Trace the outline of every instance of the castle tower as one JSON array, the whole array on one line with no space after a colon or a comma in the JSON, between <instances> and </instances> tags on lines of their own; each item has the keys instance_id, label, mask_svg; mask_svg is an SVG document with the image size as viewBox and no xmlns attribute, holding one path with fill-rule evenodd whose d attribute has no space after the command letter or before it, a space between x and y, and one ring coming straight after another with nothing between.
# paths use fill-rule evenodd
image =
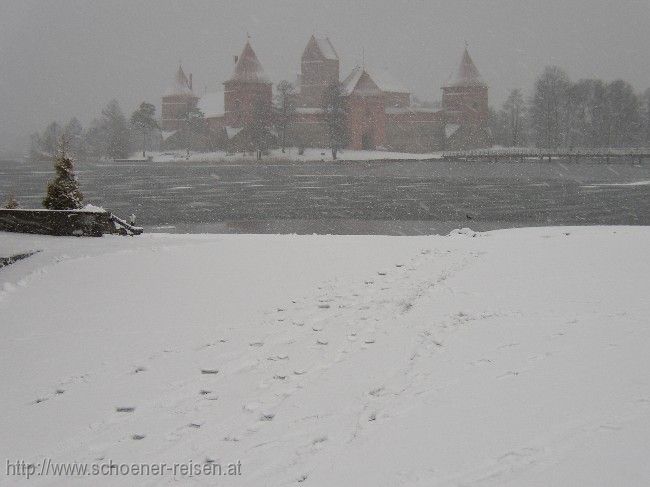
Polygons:
<instances>
[{"instance_id":1,"label":"castle tower","mask_svg":"<svg viewBox=\"0 0 650 487\"><path fill-rule=\"evenodd\" d=\"M240 56L235 58L235 67L232 76L225 83L224 96L225 122L228 127L242 127L250 123L253 119L254 107L258 101L266 106L270 112L272 101L272 84L266 76L263 68L249 42L247 42Z\"/></svg>"},{"instance_id":2,"label":"castle tower","mask_svg":"<svg viewBox=\"0 0 650 487\"><path fill-rule=\"evenodd\" d=\"M195 107L199 97L194 95L192 88L192 74L188 78L179 64L174 80L162 98L161 119L161 127L163 131L172 132L181 129L187 120L187 115L190 110Z\"/></svg>"},{"instance_id":3,"label":"castle tower","mask_svg":"<svg viewBox=\"0 0 650 487\"><path fill-rule=\"evenodd\" d=\"M480 126L487 124L488 118L488 88L470 56L466 46L456 75L452 82L443 88L442 106L448 123L463 125L470 124Z\"/></svg>"},{"instance_id":4,"label":"castle tower","mask_svg":"<svg viewBox=\"0 0 650 487\"><path fill-rule=\"evenodd\" d=\"M326 88L330 83L339 81L339 58L333 46L328 38L317 38L312 34L302 55L301 64L300 89L300 104L306 107L320 107L322 103L322 98Z\"/></svg>"}]
</instances>

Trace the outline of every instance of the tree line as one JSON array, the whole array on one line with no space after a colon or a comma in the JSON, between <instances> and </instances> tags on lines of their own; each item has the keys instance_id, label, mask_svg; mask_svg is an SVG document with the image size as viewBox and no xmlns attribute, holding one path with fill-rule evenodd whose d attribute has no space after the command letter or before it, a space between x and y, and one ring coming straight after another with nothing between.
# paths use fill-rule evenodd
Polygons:
<instances>
[{"instance_id":1,"label":"tree line","mask_svg":"<svg viewBox=\"0 0 650 487\"><path fill-rule=\"evenodd\" d=\"M83 127L80 121L75 117L64 125L57 122L50 123L42 133L35 133L30 136L30 157L35 160L46 159L50 160L57 155L62 138L66 140L68 151L78 159L89 157L99 158L106 157L119 159L125 158L135 150L141 150L144 158L147 149L156 149L160 143L160 134L159 127L155 114L156 110L154 105L144 102L135 110L128 120L124 114L117 100L112 100L103 109L100 116L92 121L87 128Z\"/></svg>"},{"instance_id":2,"label":"tree line","mask_svg":"<svg viewBox=\"0 0 650 487\"><path fill-rule=\"evenodd\" d=\"M582 79L573 83L564 70L556 66L548 66L536 80L532 95L527 100L520 89L511 90L507 99L499 110L490 109L490 127L495 144L506 147L535 146L546 148L577 148L650 147L650 88L639 95L628 82L621 80L607 82L597 79Z\"/></svg>"}]
</instances>

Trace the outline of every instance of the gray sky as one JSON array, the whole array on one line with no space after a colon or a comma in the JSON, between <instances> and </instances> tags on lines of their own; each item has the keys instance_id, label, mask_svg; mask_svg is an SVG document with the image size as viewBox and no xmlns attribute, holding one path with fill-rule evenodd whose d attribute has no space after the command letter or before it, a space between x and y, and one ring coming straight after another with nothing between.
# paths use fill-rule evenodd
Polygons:
<instances>
[{"instance_id":1,"label":"gray sky","mask_svg":"<svg viewBox=\"0 0 650 487\"><path fill-rule=\"evenodd\" d=\"M293 79L298 71L301 52L312 32L329 36L342 60L342 77L360 60L363 48L367 65L385 68L422 99L439 99L439 90L459 62L465 39L477 66L490 86L491 105L501 104L508 90L517 87L529 92L535 78L546 64L560 64L574 80L581 77L620 78L630 81L639 92L650 87L650 0L361 0L353 1L331 0L189 0L177 1L155 0L0 0L0 150L16 147L22 136L39 129L52 120L65 121L75 114L86 125L111 98L117 98L128 115L143 99L160 105L160 96L168 85L181 58L186 72L194 72L195 87L214 89L231 73L233 56L241 51L248 31L258 56L272 80Z\"/></svg>"}]
</instances>

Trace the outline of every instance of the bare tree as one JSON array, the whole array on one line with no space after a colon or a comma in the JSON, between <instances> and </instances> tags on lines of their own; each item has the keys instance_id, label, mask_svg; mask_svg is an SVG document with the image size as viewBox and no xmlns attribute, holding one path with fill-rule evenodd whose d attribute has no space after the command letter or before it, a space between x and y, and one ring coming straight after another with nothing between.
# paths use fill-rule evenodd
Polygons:
<instances>
[{"instance_id":1,"label":"bare tree","mask_svg":"<svg viewBox=\"0 0 650 487\"><path fill-rule=\"evenodd\" d=\"M503 110L505 115L506 129L509 136L508 140L508 144L514 147L519 146L523 140L523 131L526 109L526 105L520 89L513 89L510 93L506 101L503 106Z\"/></svg>"},{"instance_id":2,"label":"bare tree","mask_svg":"<svg viewBox=\"0 0 650 487\"><path fill-rule=\"evenodd\" d=\"M565 72L557 66L548 66L536 81L534 94L531 105L532 125L537 137L537 144L543 147L556 148L564 144L566 139L567 95L571 83Z\"/></svg>"}]
</instances>

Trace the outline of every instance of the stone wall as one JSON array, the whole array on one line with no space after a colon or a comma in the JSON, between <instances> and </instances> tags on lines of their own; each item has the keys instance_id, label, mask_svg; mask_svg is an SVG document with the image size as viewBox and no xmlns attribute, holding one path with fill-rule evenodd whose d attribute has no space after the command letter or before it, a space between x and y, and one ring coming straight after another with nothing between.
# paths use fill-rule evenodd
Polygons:
<instances>
[{"instance_id":1,"label":"stone wall","mask_svg":"<svg viewBox=\"0 0 650 487\"><path fill-rule=\"evenodd\" d=\"M104 234L116 234L120 233L111 219L111 214L107 212L95 212L68 210L8 209L0 209L0 231L63 236L93 236L100 237Z\"/></svg>"}]
</instances>

